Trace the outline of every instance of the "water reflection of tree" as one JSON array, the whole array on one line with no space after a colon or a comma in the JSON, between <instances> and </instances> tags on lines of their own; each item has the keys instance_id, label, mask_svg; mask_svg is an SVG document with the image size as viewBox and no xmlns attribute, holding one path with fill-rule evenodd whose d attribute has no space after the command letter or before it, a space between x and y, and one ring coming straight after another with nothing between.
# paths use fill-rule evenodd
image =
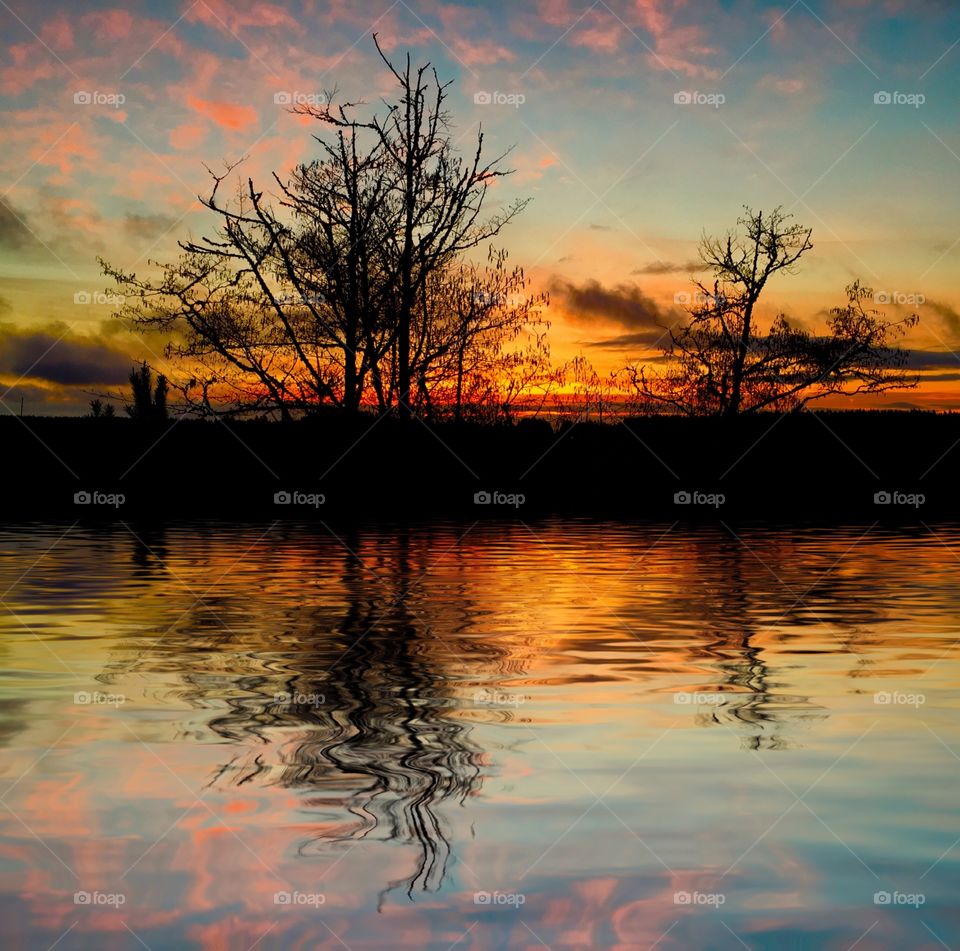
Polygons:
<instances>
[{"instance_id":1,"label":"water reflection of tree","mask_svg":"<svg viewBox=\"0 0 960 951\"><path fill-rule=\"evenodd\" d=\"M457 562L456 535L437 540L402 528L386 540L377 534L377 551L368 558L361 535L347 534L331 559L332 538L311 552L309 533L293 538L305 585L320 572L331 593L300 610L295 603L279 607L281 630L251 632L223 592L216 605L219 626L209 619L209 600L196 604L178 626L124 667L123 676L170 668L170 658L179 663L177 697L199 707L227 706L205 724L220 737L243 745L238 753L220 768L210 783L238 785L255 782L291 788L305 795L306 806L330 817L299 850L306 855L326 841L350 842L372 837L417 845L418 859L414 874L386 890L405 884L408 894L440 888L451 858L450 834L442 813L446 804L463 802L481 786L480 750L471 739L469 722L458 717L453 687L478 677L476 667L502 669L505 651L469 634L476 608L468 600L466 585L444 586L443 598L427 598L421 588L435 558L448 548L447 558ZM220 672L207 665L187 670L190 656L214 657L218 650L230 652ZM250 753L250 739L271 747ZM243 610L252 604L238 591Z\"/></svg>"},{"instance_id":2,"label":"water reflection of tree","mask_svg":"<svg viewBox=\"0 0 960 951\"><path fill-rule=\"evenodd\" d=\"M857 557L837 571L854 539L844 542L838 551L822 545L812 550L803 531L719 536L707 533L696 537L698 569L707 580L711 590L699 608L708 640L699 652L711 661L711 667L725 674L716 688L725 695L723 701L700 711L701 723L716 723L747 732L741 736L746 749L786 749L796 728L827 717L827 710L807 697L786 692L763 644L774 638L786 645L799 636L796 629L819 627L839 651L856 657L863 647L860 643L866 632L881 627L886 619L881 599L877 598L875 568ZM694 607L688 591L687 609Z\"/></svg>"},{"instance_id":3,"label":"water reflection of tree","mask_svg":"<svg viewBox=\"0 0 960 951\"><path fill-rule=\"evenodd\" d=\"M759 626L755 620L754 601L757 591L757 568L764 569L742 545L729 538L717 548L716 542L700 554L710 559L722 558L725 568L715 588L705 617L706 635L702 653L711 659L713 668L723 675L716 689L724 698L697 711L701 723L714 723L734 729L740 736L744 748L779 750L788 746L784 731L799 718L823 717L823 713L803 696L786 697L779 694L763 647L756 643Z\"/></svg>"},{"instance_id":4,"label":"water reflection of tree","mask_svg":"<svg viewBox=\"0 0 960 951\"><path fill-rule=\"evenodd\" d=\"M843 556L857 538L838 537L836 546L824 542L823 533L729 530L718 527L685 533L657 552L651 575L640 559L641 597L624 615L634 635L648 646L651 660L661 671L679 673L684 679L673 689L714 695L697 704L697 720L703 725L721 725L739 734L746 749L782 749L796 742L797 730L828 715L825 708L789 687L784 660L794 649L805 654L811 647L811 635L826 640L827 648L857 660L885 626L885 595L880 597L875 562L859 551L844 562ZM682 653L673 666L664 659Z\"/></svg>"},{"instance_id":5,"label":"water reflection of tree","mask_svg":"<svg viewBox=\"0 0 960 951\"><path fill-rule=\"evenodd\" d=\"M318 531L282 529L249 557L248 582L232 579L194 604L186 594L184 618L170 631L136 639L139 655L108 672L104 679L139 675L204 712L203 726L236 747L236 754L211 780L217 784L270 783L301 792L317 819L317 832L300 847L307 854L327 843L378 837L417 845L419 860L406 885L410 891L439 887L452 854L445 807L463 801L480 788L480 754L458 709L455 689L517 674L516 641L510 654L486 636L497 624L474 625L496 601L475 604L473 592L482 592L452 533L406 529L343 536L343 547ZM834 547L819 534L742 532L739 540L719 530L672 537L652 565L646 598L629 569L658 535L645 535L613 565L597 628L584 624L582 645L567 634L564 647L584 664L611 665L610 651L622 652L629 675L639 679L683 672L678 689L723 693L723 703L697 707L701 722L730 728L751 749L781 749L795 742L797 729L826 715L825 709L790 688L785 659L793 648L806 652L815 627L833 650L855 657L882 639L892 597L882 558L862 550L834 570L856 538L840 538ZM602 559L593 529L566 557L563 575L544 576L559 592L551 607L580 594L574 575ZM217 560L193 531L166 539L179 573L183 562L203 567ZM598 632L621 616L644 646L643 663L637 664L637 642L622 636L597 649ZM161 577L174 590L163 561L137 553L138 583ZM246 550L247 535L228 532L209 544L227 550L226 564ZM629 575L629 594L617 601L617 581ZM556 528L558 543L575 537L575 527ZM541 595L523 601L536 619ZM900 561L892 560L893 577L904 584ZM162 536L148 542L154 552L165 551ZM530 536L517 530L519 551Z\"/></svg>"}]
</instances>

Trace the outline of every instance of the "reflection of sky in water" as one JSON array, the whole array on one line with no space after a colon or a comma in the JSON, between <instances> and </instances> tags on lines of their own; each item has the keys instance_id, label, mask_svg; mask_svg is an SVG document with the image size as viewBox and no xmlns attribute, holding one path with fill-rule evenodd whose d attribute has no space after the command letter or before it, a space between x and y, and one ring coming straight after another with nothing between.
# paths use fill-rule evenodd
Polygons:
<instances>
[{"instance_id":1,"label":"reflection of sky in water","mask_svg":"<svg viewBox=\"0 0 960 951\"><path fill-rule=\"evenodd\" d=\"M60 947L239 948L337 947L516 948L727 948L898 948L956 946L960 748L956 718L957 532L892 534L881 531L667 531L667 527L546 523L531 526L457 525L337 533L291 526L216 528L7 531L0 541L0 588L6 591L0 709L5 785L0 900L13 947ZM123 906L74 904L76 891L124 896ZM923 905L897 904L919 893Z\"/></svg>"}]
</instances>

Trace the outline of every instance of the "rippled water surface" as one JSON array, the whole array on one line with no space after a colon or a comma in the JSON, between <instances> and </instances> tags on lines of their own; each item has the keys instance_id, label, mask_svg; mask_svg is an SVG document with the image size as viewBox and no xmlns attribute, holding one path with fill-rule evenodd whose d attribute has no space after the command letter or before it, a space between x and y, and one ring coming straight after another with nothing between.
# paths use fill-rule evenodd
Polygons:
<instances>
[{"instance_id":1,"label":"rippled water surface","mask_svg":"<svg viewBox=\"0 0 960 951\"><path fill-rule=\"evenodd\" d=\"M3 786L0 837L0 918L5 947L78 949L603 949L960 948L960 630L960 532L954 529L759 530L574 522L370 527L351 531L284 524L8 528L0 534Z\"/></svg>"}]
</instances>

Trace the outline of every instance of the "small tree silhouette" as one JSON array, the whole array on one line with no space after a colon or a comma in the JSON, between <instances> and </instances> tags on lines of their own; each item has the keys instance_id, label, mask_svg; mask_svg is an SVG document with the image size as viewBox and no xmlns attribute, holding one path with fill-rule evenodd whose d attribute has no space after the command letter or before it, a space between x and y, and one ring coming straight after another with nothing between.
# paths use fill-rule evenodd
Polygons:
<instances>
[{"instance_id":1,"label":"small tree silhouette","mask_svg":"<svg viewBox=\"0 0 960 951\"><path fill-rule=\"evenodd\" d=\"M115 414L115 410L113 404L104 404L102 400L98 398L90 401L90 418L114 418Z\"/></svg>"},{"instance_id":2,"label":"small tree silhouette","mask_svg":"<svg viewBox=\"0 0 960 951\"><path fill-rule=\"evenodd\" d=\"M145 361L132 369L129 377L133 403L124 407L131 418L143 421L153 420L162 421L168 419L167 401L168 384L165 375L158 375L154 385L153 373Z\"/></svg>"}]
</instances>

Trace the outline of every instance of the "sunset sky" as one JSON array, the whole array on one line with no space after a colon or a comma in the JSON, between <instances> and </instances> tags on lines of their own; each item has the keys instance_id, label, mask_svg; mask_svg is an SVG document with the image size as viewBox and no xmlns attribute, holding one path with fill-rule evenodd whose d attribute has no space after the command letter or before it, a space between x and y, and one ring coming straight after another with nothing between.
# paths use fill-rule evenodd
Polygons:
<instances>
[{"instance_id":1,"label":"sunset sky","mask_svg":"<svg viewBox=\"0 0 960 951\"><path fill-rule=\"evenodd\" d=\"M799 274L770 285L766 307L815 328L856 277L877 291L877 308L892 319L916 311L922 319L909 338L912 363L925 374L919 390L887 396L885 405L960 406L960 287L960 122L960 9L948 0L783 0L597 0L459 4L421 0L264 3L251 0L144 0L125 5L1 0L0 106L4 130L0 241L0 412L54 413L83 411L92 392L123 386L134 357L156 358L113 322L96 256L138 273L176 256L176 239L210 230L195 196L208 188L205 168L249 155L242 172L263 183L315 155L315 122L290 114L284 102L338 88L344 97L374 101L391 93L391 79L376 59L372 31L392 54L434 63L443 79L455 79L450 101L457 134L468 148L482 122L491 154L511 146L514 175L497 187L503 203L521 195L534 201L499 240L539 290L550 290L553 351L562 360L583 352L603 372L643 356L679 310L676 295L687 292L698 237L732 227L744 203L764 210L782 204L813 229L814 246Z\"/></svg>"}]
</instances>

